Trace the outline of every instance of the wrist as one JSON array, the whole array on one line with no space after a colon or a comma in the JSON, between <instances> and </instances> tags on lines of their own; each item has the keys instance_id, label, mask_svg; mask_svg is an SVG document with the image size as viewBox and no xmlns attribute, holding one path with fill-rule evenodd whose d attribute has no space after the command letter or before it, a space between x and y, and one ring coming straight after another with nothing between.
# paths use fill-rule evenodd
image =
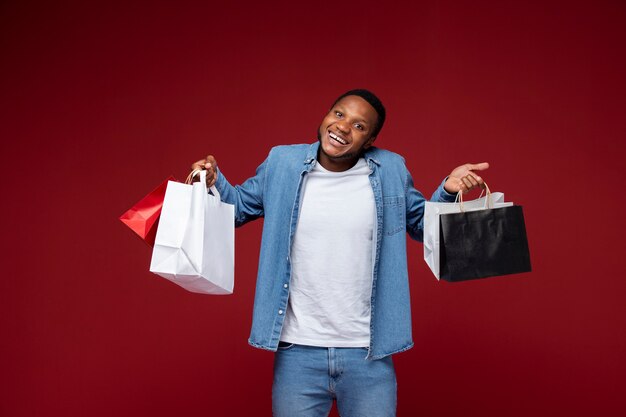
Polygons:
<instances>
[{"instance_id":1,"label":"wrist","mask_svg":"<svg viewBox=\"0 0 626 417\"><path fill-rule=\"evenodd\" d=\"M451 182L451 181L448 176L444 181L443 184L443 190L447 193L451 195L456 195L458 192L458 190L450 189L452 188L450 184Z\"/></svg>"}]
</instances>

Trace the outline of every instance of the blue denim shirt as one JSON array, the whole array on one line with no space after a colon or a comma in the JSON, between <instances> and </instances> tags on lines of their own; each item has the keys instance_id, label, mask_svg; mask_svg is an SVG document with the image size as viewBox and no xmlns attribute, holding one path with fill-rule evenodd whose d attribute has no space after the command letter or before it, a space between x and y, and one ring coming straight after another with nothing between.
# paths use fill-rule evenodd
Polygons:
<instances>
[{"instance_id":1,"label":"blue denim shirt","mask_svg":"<svg viewBox=\"0 0 626 417\"><path fill-rule=\"evenodd\" d=\"M288 302L291 271L290 252L299 214L303 180L317 162L319 143L274 147L266 159L257 169L256 175L237 186L232 186L220 172L216 184L222 200L235 206L235 225L239 226L263 216L264 222L251 331L249 342L252 346L273 351L277 350ZM369 359L377 359L412 348L410 301L407 264L405 231L414 239L423 241L423 217L425 200L422 194L414 188L412 179L401 156L372 146L363 154L371 172L369 176L374 195L376 212L371 303ZM444 191L443 182L432 196L431 201L452 202L456 196Z\"/></svg>"}]
</instances>

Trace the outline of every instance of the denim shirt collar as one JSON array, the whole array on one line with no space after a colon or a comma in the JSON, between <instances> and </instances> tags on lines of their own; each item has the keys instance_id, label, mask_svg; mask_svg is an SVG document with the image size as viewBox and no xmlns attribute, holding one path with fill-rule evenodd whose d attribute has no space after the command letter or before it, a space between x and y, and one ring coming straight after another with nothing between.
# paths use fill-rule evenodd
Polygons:
<instances>
[{"instance_id":1,"label":"denim shirt collar","mask_svg":"<svg viewBox=\"0 0 626 417\"><path fill-rule=\"evenodd\" d=\"M320 142L318 140L310 145L305 158L304 163L306 166L305 170L308 172L313 168L314 164L317 160L317 156L319 149ZM380 166L381 164L377 158L375 157L378 150L377 148L373 146L367 149L366 149L363 155L364 158L368 164L371 170L374 164Z\"/></svg>"}]
</instances>

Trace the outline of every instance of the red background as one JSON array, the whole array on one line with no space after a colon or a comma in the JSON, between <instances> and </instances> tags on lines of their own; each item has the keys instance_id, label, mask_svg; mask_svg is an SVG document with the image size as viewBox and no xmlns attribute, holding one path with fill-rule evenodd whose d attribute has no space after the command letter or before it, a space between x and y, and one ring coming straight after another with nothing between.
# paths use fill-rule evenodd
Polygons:
<instances>
[{"instance_id":1,"label":"red background","mask_svg":"<svg viewBox=\"0 0 626 417\"><path fill-rule=\"evenodd\" d=\"M422 259L422 245L409 242L415 348L395 357L399 386L399 415L444 416L623 415L626 378L623 155L626 126L626 5L619 1L576 2L438 1L397 4L346 1L304 4L289 2L175 4L167 2L53 2L5 1L0 4L0 127L3 180L1 227L2 278L0 282L0 416L194 416L269 415L273 355L247 346L262 222L237 230L235 295L224 297L194 295L148 272L150 250L123 225L117 217L170 174L184 178L192 161L212 152L232 183L248 178L273 145L314 141L316 129L332 99L349 88L369 87L383 99L389 115L377 145L404 154L418 188L429 194L452 168L464 162L488 161L493 165L484 175L493 189L524 207L534 272L459 284L437 283Z\"/></svg>"}]
</instances>

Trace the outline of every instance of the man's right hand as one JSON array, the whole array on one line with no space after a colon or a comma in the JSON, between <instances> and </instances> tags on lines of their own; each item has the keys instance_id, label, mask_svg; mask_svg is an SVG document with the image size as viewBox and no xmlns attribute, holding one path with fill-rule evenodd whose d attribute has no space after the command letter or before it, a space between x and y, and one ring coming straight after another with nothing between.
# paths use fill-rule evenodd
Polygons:
<instances>
[{"instance_id":1,"label":"man's right hand","mask_svg":"<svg viewBox=\"0 0 626 417\"><path fill-rule=\"evenodd\" d=\"M206 170L206 184L208 188L209 188L215 184L217 177L217 164L215 158L211 155L209 155L204 159L194 162L191 167L192 171L197 170ZM192 182L196 182L199 181L199 174L197 174L192 178Z\"/></svg>"}]
</instances>

